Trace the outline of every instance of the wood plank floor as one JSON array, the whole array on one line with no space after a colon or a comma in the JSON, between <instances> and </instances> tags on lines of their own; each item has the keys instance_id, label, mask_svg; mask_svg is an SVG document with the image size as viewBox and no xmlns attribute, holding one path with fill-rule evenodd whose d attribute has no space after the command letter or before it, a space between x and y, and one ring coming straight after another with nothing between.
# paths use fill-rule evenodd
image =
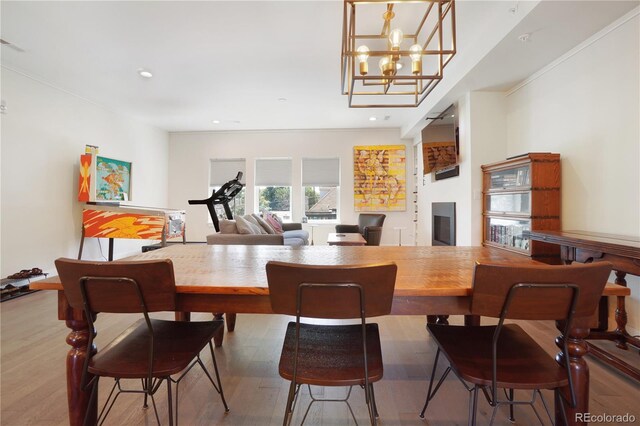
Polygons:
<instances>
[{"instance_id":1,"label":"wood plank floor","mask_svg":"<svg viewBox=\"0 0 640 426\"><path fill-rule=\"evenodd\" d=\"M281 425L288 383L278 376L277 366L282 339L288 318L274 315L239 315L236 331L225 336L224 346L215 350L230 411L225 415L221 402L202 373L196 368L185 378L180 389L180 425ZM43 291L1 304L1 401L0 424L5 425L67 425L66 389L64 368L67 346L63 338L69 333L63 322L56 320L56 293ZM424 328L424 316L396 316L377 319L381 329L385 367L384 379L375 386L381 425L466 425L468 394L453 375L448 378L427 412L425 421L418 417L424 399L435 350ZM632 414L640 423L640 385L594 360L589 360L591 379L590 410L592 414ZM123 395L118 400L106 423L113 425L156 425L152 409L143 410L141 395ZM352 425L346 405L340 403L315 403L305 425ZM98 347L102 347L134 320L129 316L101 315L97 324L99 332ZM523 322L523 326L552 353L557 352L553 340L557 333L552 323L534 324ZM368 424L362 391L354 388L351 400L359 424ZM530 407L518 407L516 411L516 425L534 425L538 423ZM314 396L336 398L346 395L343 388L312 388ZM162 389L156 396L161 421L167 425L166 391ZM296 413L295 423L299 424L310 396L305 388ZM479 404L480 424L487 424L491 409L482 399ZM104 401L111 384L109 380L101 380L100 403ZM505 409L497 414L497 425L509 425ZM211 366L210 355L205 350L202 357ZM196 314L193 319L209 319L210 315ZM551 393L545 392L547 399L552 402Z\"/></svg>"}]
</instances>

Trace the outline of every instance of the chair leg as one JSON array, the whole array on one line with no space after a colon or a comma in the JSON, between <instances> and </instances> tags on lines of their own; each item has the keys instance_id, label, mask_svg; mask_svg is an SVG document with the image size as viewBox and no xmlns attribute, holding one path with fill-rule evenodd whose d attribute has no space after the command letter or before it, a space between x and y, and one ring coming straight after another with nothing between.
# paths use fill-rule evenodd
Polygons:
<instances>
[{"instance_id":1,"label":"chair leg","mask_svg":"<svg viewBox=\"0 0 640 426\"><path fill-rule=\"evenodd\" d=\"M424 418L424 415L430 401L434 397L438 390L441 385L446 378L451 369L450 367L447 368L439 380L435 388L432 393L433 383L435 378L435 374L438 363L440 353L440 349L438 348L435 358L430 380L426 399L422 410L420 414L420 418Z\"/></svg>"},{"instance_id":2,"label":"chair leg","mask_svg":"<svg viewBox=\"0 0 640 426\"><path fill-rule=\"evenodd\" d=\"M144 394L143 408L145 409L148 408L148 404L147 401L148 395L146 391L147 388L145 384L146 382L146 380L145 379L141 379L141 383L143 391L145 391Z\"/></svg>"},{"instance_id":3,"label":"chair leg","mask_svg":"<svg viewBox=\"0 0 640 426\"><path fill-rule=\"evenodd\" d=\"M295 382L292 381L290 385L287 402L286 406L285 415L283 421L283 426L287 426L290 425L292 418L293 408L292 410L296 386Z\"/></svg>"},{"instance_id":4,"label":"chair leg","mask_svg":"<svg viewBox=\"0 0 640 426\"><path fill-rule=\"evenodd\" d=\"M470 392L469 409L469 415L468 426L476 426L476 420L478 388L476 385Z\"/></svg>"},{"instance_id":5,"label":"chair leg","mask_svg":"<svg viewBox=\"0 0 640 426\"><path fill-rule=\"evenodd\" d=\"M168 404L169 420L169 426L173 426L173 406L171 388L171 380L172 379L168 378L166 379L167 385Z\"/></svg>"},{"instance_id":6,"label":"chair leg","mask_svg":"<svg viewBox=\"0 0 640 426\"><path fill-rule=\"evenodd\" d=\"M514 404L509 404L509 421L513 423L514 421L515 423L514 410ZM508 399L511 402L515 401L514 400L514 389L509 389L509 392Z\"/></svg>"},{"instance_id":7,"label":"chair leg","mask_svg":"<svg viewBox=\"0 0 640 426\"><path fill-rule=\"evenodd\" d=\"M216 358L214 351L213 346L211 342L209 342L210 349L216 378L217 388L207 371L207 374L212 383L220 395L222 401L225 408L225 413L229 413L229 409L223 392L223 388L221 382L218 368Z\"/></svg>"},{"instance_id":8,"label":"chair leg","mask_svg":"<svg viewBox=\"0 0 640 426\"><path fill-rule=\"evenodd\" d=\"M371 399L373 404L374 414L374 415L376 419L380 417L378 411L375 396L374 391L374 387L373 383L370 384L371 390Z\"/></svg>"}]
</instances>

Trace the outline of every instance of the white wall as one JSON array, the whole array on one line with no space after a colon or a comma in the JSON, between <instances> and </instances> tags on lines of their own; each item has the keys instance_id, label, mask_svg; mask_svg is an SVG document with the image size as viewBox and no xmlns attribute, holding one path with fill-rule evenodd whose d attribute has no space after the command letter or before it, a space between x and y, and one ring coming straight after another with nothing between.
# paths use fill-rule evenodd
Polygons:
<instances>
[{"instance_id":1,"label":"white wall","mask_svg":"<svg viewBox=\"0 0 640 426\"><path fill-rule=\"evenodd\" d=\"M562 160L562 228L566 230L582 230L640 237L640 64L640 23L636 8L636 16L625 22L619 21L589 40L573 53L533 77L528 83L509 95L507 99L507 154L513 155L531 151L548 151L560 153ZM631 276L629 280L633 296L628 299L629 327L640 331L640 278Z\"/></svg>"},{"instance_id":2,"label":"white wall","mask_svg":"<svg viewBox=\"0 0 640 426\"><path fill-rule=\"evenodd\" d=\"M37 267L49 272L54 272L53 260L62 256L76 258L80 241L82 203L77 201L79 155L83 153L85 144L99 145L101 154L133 162L133 204L162 207L167 205L168 133L125 117L58 89L24 76L2 67L1 85L2 99L6 104L8 112L1 116L1 273L3 277L22 269ZM114 257L121 257L138 251L141 246L150 241L116 240ZM97 239L91 238L86 240L83 259L102 260ZM108 239L101 241L103 253L107 255Z\"/></svg>"},{"instance_id":3,"label":"white wall","mask_svg":"<svg viewBox=\"0 0 640 426\"><path fill-rule=\"evenodd\" d=\"M495 92L471 92L458 100L456 118L459 129L459 139L460 151L459 162L460 172L459 176L436 181L432 172L425 176L418 185L418 206L419 210L418 229L418 245L430 245L432 233L431 218L431 206L433 202L456 202L456 245L461 246L479 246L482 241L482 178L481 165L505 159L506 150L505 107L504 94ZM423 174L422 158L419 158L419 177ZM431 139L430 134L426 134L425 138ZM440 133L436 131L435 139Z\"/></svg>"},{"instance_id":4,"label":"white wall","mask_svg":"<svg viewBox=\"0 0 640 426\"><path fill-rule=\"evenodd\" d=\"M407 210L402 212L384 212L387 216L383 230L382 245L397 244L397 234L392 227L405 227L403 234L403 243L412 244L412 200L411 196L413 155L410 142L400 139L398 129L370 129L364 130L297 130L279 131L171 133L169 145L170 164L169 169L169 202L172 207L187 209L187 238L191 241L204 241L208 234L215 232L212 226L207 223L208 211L204 205L189 206L187 200L208 198L209 160L217 158L245 158L247 162L247 172L245 178L247 185L246 203L249 210L254 209L254 166L256 158L280 157L293 159L293 183L292 196L293 221L299 222L303 214L301 191L301 158L306 157L340 157L341 179L339 209L340 223L353 224L357 223L358 212L354 212L353 193L353 147L359 145L407 145ZM316 244L326 244L326 235L335 230L335 222L314 228L314 237Z\"/></svg>"}]
</instances>

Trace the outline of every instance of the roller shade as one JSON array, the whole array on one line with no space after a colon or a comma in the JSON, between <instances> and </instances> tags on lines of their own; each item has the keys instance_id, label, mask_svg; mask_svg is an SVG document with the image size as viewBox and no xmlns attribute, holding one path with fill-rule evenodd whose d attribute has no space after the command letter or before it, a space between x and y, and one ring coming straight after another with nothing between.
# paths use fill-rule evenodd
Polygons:
<instances>
[{"instance_id":1,"label":"roller shade","mask_svg":"<svg viewBox=\"0 0 640 426\"><path fill-rule=\"evenodd\" d=\"M340 180L340 163L338 158L302 158L302 186L339 186Z\"/></svg>"},{"instance_id":2,"label":"roller shade","mask_svg":"<svg viewBox=\"0 0 640 426\"><path fill-rule=\"evenodd\" d=\"M220 186L229 181L235 178L238 172L240 171L244 174L240 182L245 183L246 167L245 159L210 159L210 181L209 186L213 187Z\"/></svg>"},{"instance_id":3,"label":"roller shade","mask_svg":"<svg viewBox=\"0 0 640 426\"><path fill-rule=\"evenodd\" d=\"M257 159L256 163L255 186L291 186L292 178L292 159Z\"/></svg>"}]
</instances>

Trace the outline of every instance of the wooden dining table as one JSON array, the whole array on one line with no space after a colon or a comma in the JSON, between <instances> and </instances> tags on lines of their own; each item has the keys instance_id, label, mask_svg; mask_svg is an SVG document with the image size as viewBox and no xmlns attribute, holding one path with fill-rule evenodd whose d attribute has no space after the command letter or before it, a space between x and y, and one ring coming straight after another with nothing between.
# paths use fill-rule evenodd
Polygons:
<instances>
[{"instance_id":1,"label":"wooden dining table","mask_svg":"<svg viewBox=\"0 0 640 426\"><path fill-rule=\"evenodd\" d=\"M538 263L525 256L494 248L474 247L309 246L305 247L266 246L174 245L121 260L126 261L158 259L171 259L174 266L177 294L177 311L184 313L197 312L222 312L272 314L269 297L265 266L270 260L303 264L330 265L347 265L376 263L394 261L398 267L392 310L392 315L470 315L473 270L476 262L531 265ZM70 425L82 425L87 409L94 417L97 407L89 405L89 393L82 390L80 384L82 368L87 355L88 325L83 313L72 309L68 304L58 278L54 277L31 284L31 289L58 290L58 316L71 330L65 341L71 346L66 363ZM570 366L578 398L578 405L567 413L571 424L579 424L574 413L588 413L589 389L589 371L584 356L588 350L584 339L589 333L590 318L577 318L568 336L560 335L557 340L560 349L564 338L568 338L568 354L558 353L555 357L562 366L565 355L570 357ZM624 296L629 294L629 289L615 284L606 284L604 296ZM562 424L560 412L556 412L556 419Z\"/></svg>"}]
</instances>

